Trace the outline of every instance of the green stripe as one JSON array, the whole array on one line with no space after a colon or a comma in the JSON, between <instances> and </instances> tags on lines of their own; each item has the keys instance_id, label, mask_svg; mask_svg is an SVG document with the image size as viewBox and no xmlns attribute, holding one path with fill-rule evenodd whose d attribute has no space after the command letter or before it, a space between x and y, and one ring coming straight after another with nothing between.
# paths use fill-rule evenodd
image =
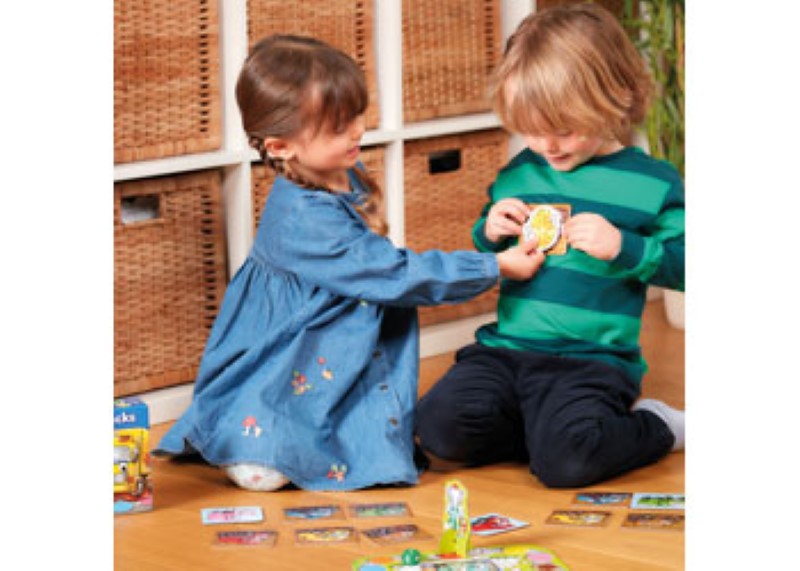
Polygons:
<instances>
[{"instance_id":1,"label":"green stripe","mask_svg":"<svg viewBox=\"0 0 800 571\"><path fill-rule=\"evenodd\" d=\"M636 280L620 280L592 275L581 272L545 266L539 269L534 279L524 281L504 280L501 287L501 296L506 295L521 299L532 299L606 313L631 316L638 318L642 313L646 290L646 285Z\"/></svg>"},{"instance_id":2,"label":"green stripe","mask_svg":"<svg viewBox=\"0 0 800 571\"><path fill-rule=\"evenodd\" d=\"M596 165L587 169L578 168L569 172L561 172L529 163L525 163L501 172L493 188L494 200L547 190L549 194L555 191L565 199L581 199L639 210L654 214L658 212L672 186L669 182L635 172Z\"/></svg>"},{"instance_id":3,"label":"green stripe","mask_svg":"<svg viewBox=\"0 0 800 571\"><path fill-rule=\"evenodd\" d=\"M500 297L498 304L498 314L499 332L508 336L527 337L533 331L537 331L537 337L544 339L591 339L598 343L609 347L637 345L641 326L640 319L627 316L608 314L541 301L525 300L509 297Z\"/></svg>"},{"instance_id":4,"label":"green stripe","mask_svg":"<svg viewBox=\"0 0 800 571\"><path fill-rule=\"evenodd\" d=\"M685 214L683 209L671 209L662 213L658 219L658 226L653 234L662 240L666 240L684 235L685 231Z\"/></svg>"}]
</instances>

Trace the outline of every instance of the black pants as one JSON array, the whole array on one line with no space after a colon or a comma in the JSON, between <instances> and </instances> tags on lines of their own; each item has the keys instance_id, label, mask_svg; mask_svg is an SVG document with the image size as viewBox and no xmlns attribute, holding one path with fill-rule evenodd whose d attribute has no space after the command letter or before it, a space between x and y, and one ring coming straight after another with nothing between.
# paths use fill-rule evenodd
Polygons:
<instances>
[{"instance_id":1,"label":"black pants","mask_svg":"<svg viewBox=\"0 0 800 571\"><path fill-rule=\"evenodd\" d=\"M675 437L659 417L647 411L630 412L631 405L639 395L639 388L617 368L599 361L565 358L544 354L485 347L475 343L460 350L451 369L418 403L415 428L419 443L424 450L442 459L473 466L512 461L527 462L532 473L548 487L579 487L591 485L656 461L669 453Z\"/></svg>"}]
</instances>

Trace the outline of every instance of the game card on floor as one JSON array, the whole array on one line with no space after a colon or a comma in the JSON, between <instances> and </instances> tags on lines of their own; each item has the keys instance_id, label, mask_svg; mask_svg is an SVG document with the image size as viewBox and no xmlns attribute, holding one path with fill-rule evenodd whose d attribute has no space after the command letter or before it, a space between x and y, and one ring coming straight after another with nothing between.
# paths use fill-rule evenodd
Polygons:
<instances>
[{"instance_id":1,"label":"game card on floor","mask_svg":"<svg viewBox=\"0 0 800 571\"><path fill-rule=\"evenodd\" d=\"M351 516L360 518L365 517L406 517L412 515L408 506L405 502L392 502L390 503L376 503L352 504L349 508Z\"/></svg>"},{"instance_id":2,"label":"game card on floor","mask_svg":"<svg viewBox=\"0 0 800 571\"><path fill-rule=\"evenodd\" d=\"M320 505L316 506L300 506L288 508L284 508L284 515L285 519L290 520L304 521L313 520L326 520L324 519L335 520L344 519L344 515L342 509L336 505Z\"/></svg>"},{"instance_id":3,"label":"game card on floor","mask_svg":"<svg viewBox=\"0 0 800 571\"><path fill-rule=\"evenodd\" d=\"M644 509L685 510L685 494L655 493L635 493L632 498L631 507L634 509Z\"/></svg>"},{"instance_id":4,"label":"game card on floor","mask_svg":"<svg viewBox=\"0 0 800 571\"><path fill-rule=\"evenodd\" d=\"M351 527L326 527L322 528L315 528L299 529L295 530L295 539L297 544L306 545L321 545L356 541L357 537L355 529Z\"/></svg>"},{"instance_id":5,"label":"game card on floor","mask_svg":"<svg viewBox=\"0 0 800 571\"><path fill-rule=\"evenodd\" d=\"M389 544L434 539L431 535L422 530L416 524L400 524L396 525L379 527L361 530L361 533L371 540L381 544Z\"/></svg>"},{"instance_id":6,"label":"game card on floor","mask_svg":"<svg viewBox=\"0 0 800 571\"><path fill-rule=\"evenodd\" d=\"M201 517L203 525L239 523L255 523L263 521L263 512L260 506L248 506L240 507L227 507L207 508L201 509Z\"/></svg>"},{"instance_id":7,"label":"game card on floor","mask_svg":"<svg viewBox=\"0 0 800 571\"><path fill-rule=\"evenodd\" d=\"M606 507L629 507L632 497L632 493L606 492L581 492L574 494L573 503L577 505L590 505Z\"/></svg>"},{"instance_id":8,"label":"game card on floor","mask_svg":"<svg viewBox=\"0 0 800 571\"><path fill-rule=\"evenodd\" d=\"M471 530L474 535L486 536L509 532L528 526L529 523L496 513L489 513L472 518L471 523Z\"/></svg>"},{"instance_id":9,"label":"game card on floor","mask_svg":"<svg viewBox=\"0 0 800 571\"><path fill-rule=\"evenodd\" d=\"M590 510L555 510L550 514L545 523L549 524L585 527L600 527L606 525L608 520L611 516L611 512Z\"/></svg>"},{"instance_id":10,"label":"game card on floor","mask_svg":"<svg viewBox=\"0 0 800 571\"><path fill-rule=\"evenodd\" d=\"M216 544L222 546L252 546L273 547L276 541L278 533L272 530L230 530L226 531L219 531L216 535Z\"/></svg>"},{"instance_id":11,"label":"game card on floor","mask_svg":"<svg viewBox=\"0 0 800 571\"><path fill-rule=\"evenodd\" d=\"M685 516L681 514L657 513L638 512L634 513L629 513L623 522L622 526L626 528L681 531L685 529Z\"/></svg>"}]
</instances>

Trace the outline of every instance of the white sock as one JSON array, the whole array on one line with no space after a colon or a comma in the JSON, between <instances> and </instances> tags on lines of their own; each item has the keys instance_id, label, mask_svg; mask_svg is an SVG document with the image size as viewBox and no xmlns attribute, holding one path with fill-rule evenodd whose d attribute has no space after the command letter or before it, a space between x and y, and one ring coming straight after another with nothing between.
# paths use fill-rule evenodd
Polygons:
<instances>
[{"instance_id":1,"label":"white sock","mask_svg":"<svg viewBox=\"0 0 800 571\"><path fill-rule=\"evenodd\" d=\"M675 442L672 451L683 450L685 446L685 412L671 407L659 400L653 399L641 399L633 405L632 410L646 410L654 414L663 420L675 437Z\"/></svg>"},{"instance_id":2,"label":"white sock","mask_svg":"<svg viewBox=\"0 0 800 571\"><path fill-rule=\"evenodd\" d=\"M253 464L234 464L236 465L225 466L224 469L228 477L240 487L252 491L273 491L279 489L290 481L281 473L276 470L264 466Z\"/></svg>"}]
</instances>

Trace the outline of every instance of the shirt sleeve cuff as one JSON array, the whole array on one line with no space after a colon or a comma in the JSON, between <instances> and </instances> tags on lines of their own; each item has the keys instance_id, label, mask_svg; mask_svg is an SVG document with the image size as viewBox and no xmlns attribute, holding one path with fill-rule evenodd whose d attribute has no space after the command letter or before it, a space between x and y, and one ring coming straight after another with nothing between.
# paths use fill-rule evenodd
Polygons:
<instances>
[{"instance_id":1,"label":"shirt sleeve cuff","mask_svg":"<svg viewBox=\"0 0 800 571\"><path fill-rule=\"evenodd\" d=\"M508 240L502 240L496 243L492 242L486 238L484 230L485 226L485 219L475 227L473 231L473 241L478 251L485 252L492 252L496 253L504 250L507 246Z\"/></svg>"},{"instance_id":2,"label":"shirt sleeve cuff","mask_svg":"<svg viewBox=\"0 0 800 571\"><path fill-rule=\"evenodd\" d=\"M636 267L641 262L644 250L644 240L640 235L622 230L622 242L619 254L611 261L615 266L627 269L631 269Z\"/></svg>"}]
</instances>

